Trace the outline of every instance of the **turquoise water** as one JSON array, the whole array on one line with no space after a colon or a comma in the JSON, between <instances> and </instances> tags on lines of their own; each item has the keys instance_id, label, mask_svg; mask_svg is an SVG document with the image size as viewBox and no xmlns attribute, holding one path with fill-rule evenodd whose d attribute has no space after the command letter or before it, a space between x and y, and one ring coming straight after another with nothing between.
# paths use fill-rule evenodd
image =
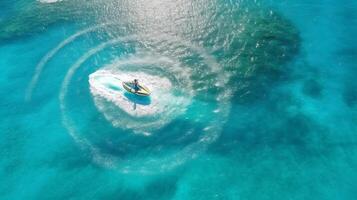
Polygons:
<instances>
[{"instance_id":1,"label":"turquoise water","mask_svg":"<svg viewBox=\"0 0 357 200\"><path fill-rule=\"evenodd\" d=\"M0 90L1 94L0 109L0 199L222 199L356 199L357 175L357 85L354 79L357 74L357 2L349 0L338 1L318 0L308 1L286 0L237 1L213 0L144 1L140 0L117 1L51 0L6 0L0 2ZM137 97L125 92L120 82L137 78L152 90L151 97Z\"/></svg>"}]
</instances>

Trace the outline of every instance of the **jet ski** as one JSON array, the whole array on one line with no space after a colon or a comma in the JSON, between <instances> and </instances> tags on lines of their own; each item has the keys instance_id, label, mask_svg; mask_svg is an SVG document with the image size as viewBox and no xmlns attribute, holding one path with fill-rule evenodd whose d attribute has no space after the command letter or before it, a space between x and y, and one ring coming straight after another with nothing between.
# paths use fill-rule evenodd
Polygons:
<instances>
[{"instance_id":1,"label":"jet ski","mask_svg":"<svg viewBox=\"0 0 357 200\"><path fill-rule=\"evenodd\" d=\"M149 96L151 94L150 90L146 87L142 85L138 84L139 90L135 90L134 87L134 83L132 82L123 82L122 84L125 90L126 90L130 93L140 96Z\"/></svg>"}]
</instances>

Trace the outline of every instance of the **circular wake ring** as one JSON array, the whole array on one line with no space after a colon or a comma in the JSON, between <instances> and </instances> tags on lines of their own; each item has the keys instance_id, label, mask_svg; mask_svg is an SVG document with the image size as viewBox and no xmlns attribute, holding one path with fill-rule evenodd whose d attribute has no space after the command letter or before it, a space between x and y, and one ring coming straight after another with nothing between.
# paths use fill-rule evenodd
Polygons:
<instances>
[{"instance_id":1,"label":"circular wake ring","mask_svg":"<svg viewBox=\"0 0 357 200\"><path fill-rule=\"evenodd\" d=\"M142 157L130 159L123 159L112 154L103 152L87 138L83 137L82 133L76 128L76 123L67 115L68 111L66 100L69 85L74 75L84 62L104 49L111 46L127 42L138 42L138 36L128 36L110 40L101 44L82 55L69 69L63 81L59 97L62 116L62 121L71 136L82 149L82 150L90 152L94 162L102 166L118 170L121 172L140 172L150 173L168 170L185 162L190 159L194 158L203 151L207 146L218 138L223 124L227 117L230 109L230 101L231 91L223 87L228 82L229 76L221 70L219 65L213 57L207 53L203 48L193 45L189 42L183 41L177 37L167 36L165 38L175 44L182 46L199 55L203 63L207 68L202 76L214 75L215 79L213 86L218 92L215 99L216 102L214 107L194 114L196 119L191 118L196 124L208 119L208 126L203 127L199 130L190 129L183 135L187 135L191 132L199 132L201 133L196 142L193 142L176 152L157 157L153 155L148 159ZM183 64L182 57L178 58L170 56L170 51L165 52L156 52L153 47L148 53L139 54L135 57L141 57L146 54L149 58L162 53L162 57L154 62L150 63L148 59L142 58L136 63L130 60L136 56L126 59L119 59L100 69L89 77L90 84L95 104L104 99L108 100L108 95L101 96L94 92L92 79L98 72L103 73L107 73L113 70L111 75L104 75L109 77L124 73L129 73L131 70L123 70L123 66L128 65L139 64L146 67L139 69L152 76L156 76L154 72L159 73L168 80L167 85L174 83L184 88L185 96L192 100L198 93L210 89L203 86L191 86L194 81L192 77L201 75L187 66L189 64ZM80 34L76 34L63 42L59 45L54 50L47 54L40 64L32 83L30 85L31 90L30 95L35 86L41 71L49 60L64 46L75 40ZM160 125L154 125L159 129L168 124L179 115L188 112L192 115L195 111L187 111L186 107L188 106L195 110L195 105L205 105L205 102L199 102L195 99L191 104L189 101L184 105L181 112L173 112L177 115L170 115L169 119ZM124 127L122 124L113 123L116 127L132 129L138 128L137 125ZM204 115L209 112L215 113L215 117L207 119ZM164 63L175 66L171 68L167 68L159 67ZM105 110L96 105L99 111L105 114ZM140 131L147 130L148 126L143 126ZM93 28L82 32L84 34L95 29ZM106 119L113 122L114 118L106 117ZM156 68L152 66L156 64ZM115 100L111 102L115 104ZM163 119L159 117L156 119Z\"/></svg>"}]
</instances>

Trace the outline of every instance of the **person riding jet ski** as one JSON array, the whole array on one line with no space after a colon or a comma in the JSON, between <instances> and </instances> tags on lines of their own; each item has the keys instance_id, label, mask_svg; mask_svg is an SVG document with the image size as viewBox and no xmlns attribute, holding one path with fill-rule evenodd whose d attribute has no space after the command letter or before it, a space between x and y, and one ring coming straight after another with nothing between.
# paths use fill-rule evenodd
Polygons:
<instances>
[{"instance_id":1,"label":"person riding jet ski","mask_svg":"<svg viewBox=\"0 0 357 200\"><path fill-rule=\"evenodd\" d=\"M133 87L135 91L136 92L140 90L139 85L138 79L134 79L133 84L134 86Z\"/></svg>"}]
</instances>

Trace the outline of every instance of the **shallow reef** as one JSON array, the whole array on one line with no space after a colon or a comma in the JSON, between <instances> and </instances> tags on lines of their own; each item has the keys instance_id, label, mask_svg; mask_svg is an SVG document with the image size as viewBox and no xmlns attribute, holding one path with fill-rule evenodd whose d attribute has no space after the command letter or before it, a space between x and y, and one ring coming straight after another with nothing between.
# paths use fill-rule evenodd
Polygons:
<instances>
[{"instance_id":1,"label":"shallow reef","mask_svg":"<svg viewBox=\"0 0 357 200\"><path fill-rule=\"evenodd\" d=\"M280 80L287 80L293 71L287 66L300 52L301 40L299 30L287 19L276 11L267 8L251 2L243 2L238 6L233 6L229 5L220 7L218 13L214 18L214 23L209 27L205 29L209 30L202 38L202 43L209 48L213 48L213 53L217 58L225 71L232 75L229 85L233 87L235 102L242 103L252 102L252 100L261 99L268 95L270 90L275 83Z\"/></svg>"},{"instance_id":2,"label":"shallow reef","mask_svg":"<svg viewBox=\"0 0 357 200\"><path fill-rule=\"evenodd\" d=\"M55 3L41 3L37 1L27 3L21 6L21 10L17 10L17 11L10 14L1 21L0 22L0 29L2 30L0 34L0 41L5 40L9 40L17 38L21 36L29 36L38 33L47 29L51 25L62 22L83 22L84 17L85 15L88 21L88 16L93 16L93 13L96 12L95 8L92 4L83 2L78 0L72 1L62 1Z\"/></svg>"},{"instance_id":3,"label":"shallow reef","mask_svg":"<svg viewBox=\"0 0 357 200\"><path fill-rule=\"evenodd\" d=\"M279 80L285 80L289 75L290 70L287 64L299 53L300 39L298 30L287 20L277 14L262 13L264 14L253 16L254 22L248 23L247 28L239 38L238 41L245 41L240 44L233 44L236 46L243 46L239 49L235 48L230 49L232 55L239 55L229 64L233 66L232 71L237 73L236 77L232 80L232 84L236 85L236 94L237 100L245 102L254 99L261 99L268 93L270 88Z\"/></svg>"},{"instance_id":4,"label":"shallow reef","mask_svg":"<svg viewBox=\"0 0 357 200\"><path fill-rule=\"evenodd\" d=\"M344 90L343 93L343 99L345 103L348 107L353 108L357 106L357 89L354 85L350 86L352 85L347 85Z\"/></svg>"},{"instance_id":5,"label":"shallow reef","mask_svg":"<svg viewBox=\"0 0 357 200\"><path fill-rule=\"evenodd\" d=\"M313 98L317 98L321 97L322 93L322 87L320 83L316 80L314 79L310 79L306 81L305 81L303 85L302 92L306 95Z\"/></svg>"}]
</instances>

